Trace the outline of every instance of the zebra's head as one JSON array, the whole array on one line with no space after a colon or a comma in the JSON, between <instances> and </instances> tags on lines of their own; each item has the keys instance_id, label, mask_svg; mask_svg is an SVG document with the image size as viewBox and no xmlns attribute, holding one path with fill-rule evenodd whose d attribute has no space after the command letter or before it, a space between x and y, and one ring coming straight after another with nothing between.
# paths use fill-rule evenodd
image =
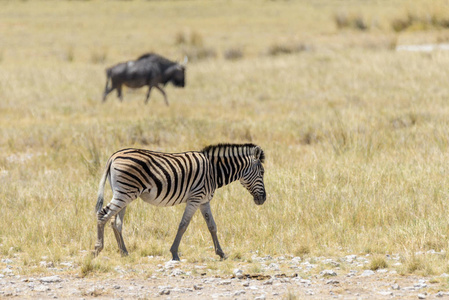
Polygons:
<instances>
[{"instance_id":1,"label":"zebra's head","mask_svg":"<svg viewBox=\"0 0 449 300\"><path fill-rule=\"evenodd\" d=\"M257 145L254 149L254 156L252 160L251 164L245 171L242 178L240 180L241 184L247 189L254 198L255 204L260 205L264 203L266 199L266 194L265 190L263 176L264 178L264 169L262 164L265 158L263 150Z\"/></svg>"}]
</instances>

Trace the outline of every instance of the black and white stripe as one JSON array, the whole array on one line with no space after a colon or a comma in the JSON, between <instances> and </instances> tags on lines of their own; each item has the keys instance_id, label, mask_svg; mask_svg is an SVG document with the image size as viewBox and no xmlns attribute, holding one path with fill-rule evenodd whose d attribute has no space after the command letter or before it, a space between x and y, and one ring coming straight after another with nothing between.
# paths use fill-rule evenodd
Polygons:
<instances>
[{"instance_id":1,"label":"black and white stripe","mask_svg":"<svg viewBox=\"0 0 449 300\"><path fill-rule=\"evenodd\" d=\"M254 198L255 203L259 205L264 203L266 196L263 179L264 171L262 164L264 160L264 152L260 147L253 144L219 144L206 147L201 151L196 151L180 153L164 153L139 149L123 149L113 154L109 159L103 176L100 183L96 208L98 221L98 237L94 254L98 255L103 248L104 241L104 224L113 217L112 227L121 252L126 256L127 252L122 235L122 227L126 206L135 199L139 197L146 202L158 206L172 206L186 202L186 207L174 242L170 250L174 260L179 260L178 249L182 236L196 210L200 208L213 238L216 253L221 257L225 256L218 242L215 223L212 216L209 203L217 189L238 179ZM103 208L103 198L105 182L108 178L113 192L113 199Z\"/></svg>"}]
</instances>

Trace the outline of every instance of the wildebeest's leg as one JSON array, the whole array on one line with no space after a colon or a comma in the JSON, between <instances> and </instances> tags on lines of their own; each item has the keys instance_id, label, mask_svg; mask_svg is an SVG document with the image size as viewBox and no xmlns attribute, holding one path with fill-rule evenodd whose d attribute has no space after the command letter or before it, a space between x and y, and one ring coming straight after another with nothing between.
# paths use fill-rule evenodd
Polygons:
<instances>
[{"instance_id":1,"label":"wildebeest's leg","mask_svg":"<svg viewBox=\"0 0 449 300\"><path fill-rule=\"evenodd\" d=\"M146 97L145 104L147 104L149 100L150 94L152 87L152 85L149 85L148 91Z\"/></svg>"},{"instance_id":2,"label":"wildebeest's leg","mask_svg":"<svg viewBox=\"0 0 449 300\"><path fill-rule=\"evenodd\" d=\"M122 90L122 86L121 84L116 87L117 91L117 95L120 101L123 101Z\"/></svg>"},{"instance_id":3,"label":"wildebeest's leg","mask_svg":"<svg viewBox=\"0 0 449 300\"><path fill-rule=\"evenodd\" d=\"M111 226L118 244L119 249L122 255L123 256L127 256L128 252L125 246L125 245L122 234L122 229L124 217L126 211L126 207L124 207L115 217L111 223Z\"/></svg>"},{"instance_id":4,"label":"wildebeest's leg","mask_svg":"<svg viewBox=\"0 0 449 300\"><path fill-rule=\"evenodd\" d=\"M169 106L169 103L165 92L160 86L156 85L155 87L163 94L166 105Z\"/></svg>"},{"instance_id":5,"label":"wildebeest's leg","mask_svg":"<svg viewBox=\"0 0 449 300\"><path fill-rule=\"evenodd\" d=\"M108 87L110 79L111 78L108 78L106 84L105 89L103 95L103 102L107 101L106 100L107 95L111 92L113 91L114 87L115 86Z\"/></svg>"},{"instance_id":6,"label":"wildebeest's leg","mask_svg":"<svg viewBox=\"0 0 449 300\"><path fill-rule=\"evenodd\" d=\"M179 245L183 235L185 232L190 222L192 217L196 211L198 207L198 203L190 202L187 203L187 204L182 218L174 241L170 249L171 254L172 252L173 260L179 261L178 251Z\"/></svg>"},{"instance_id":7,"label":"wildebeest's leg","mask_svg":"<svg viewBox=\"0 0 449 300\"><path fill-rule=\"evenodd\" d=\"M213 241L215 250L215 253L221 257L223 259L227 258L226 257L223 251L220 246L217 235L217 228L212 215L209 202L202 204L200 207L201 212L207 224L209 230L212 236Z\"/></svg>"}]
</instances>

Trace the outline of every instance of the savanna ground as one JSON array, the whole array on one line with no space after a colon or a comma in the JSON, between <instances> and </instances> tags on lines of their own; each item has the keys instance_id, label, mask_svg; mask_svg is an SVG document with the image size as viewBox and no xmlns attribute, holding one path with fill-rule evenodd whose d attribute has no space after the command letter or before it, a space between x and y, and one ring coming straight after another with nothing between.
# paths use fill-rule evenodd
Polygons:
<instances>
[{"instance_id":1,"label":"savanna ground","mask_svg":"<svg viewBox=\"0 0 449 300\"><path fill-rule=\"evenodd\" d=\"M210 289L221 297L338 297L389 297L393 296L427 297L449 289L445 272L449 273L448 251L449 123L449 52L437 51L426 53L394 51L397 45L449 42L449 5L447 1L321 1L135 1L2 1L0 12L0 270L0 296L78 297L163 297L171 290L170 297L208 296L208 284L218 280ZM216 192L212 205L221 244L230 258L221 262L213 252L210 235L200 214L195 215L180 245L182 264L173 268L166 262L184 207L156 208L135 200L126 211L124 235L131 256L121 258L111 228L106 228L105 249L95 261L89 257L96 238L95 206L98 183L108 156L120 148L138 147L167 152L193 151L218 142L254 143L266 150L265 179L268 200L258 208L238 182ZM112 93L105 104L100 103L105 81L105 67L151 51L180 62L186 54L189 58L186 89L166 88L170 104L167 108L159 91L153 91L149 105L143 105L146 90L125 90L122 104ZM231 278L238 268L246 276L262 275L259 290L244 285ZM60 287L39 287L39 278L57 274ZM131 282L138 282L147 293L131 294ZM396 290L394 284L416 288ZM232 287L230 292L218 292L222 286ZM382 271L363 277L365 270ZM352 281L365 289L351 289ZM103 285L92 290L92 282ZM70 292L79 283L84 286Z\"/></svg>"}]
</instances>

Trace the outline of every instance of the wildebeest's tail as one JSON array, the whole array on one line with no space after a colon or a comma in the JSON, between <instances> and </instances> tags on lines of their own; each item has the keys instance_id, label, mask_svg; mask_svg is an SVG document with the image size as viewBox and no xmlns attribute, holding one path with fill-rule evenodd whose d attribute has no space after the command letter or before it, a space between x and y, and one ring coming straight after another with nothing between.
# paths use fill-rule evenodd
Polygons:
<instances>
[{"instance_id":1,"label":"wildebeest's tail","mask_svg":"<svg viewBox=\"0 0 449 300\"><path fill-rule=\"evenodd\" d=\"M107 178L110 176L110 168L112 163L112 159L110 158L107 163L106 168L102 177L100 181L96 206L96 211L97 213L101 210L103 206L104 196L104 189Z\"/></svg>"}]
</instances>

